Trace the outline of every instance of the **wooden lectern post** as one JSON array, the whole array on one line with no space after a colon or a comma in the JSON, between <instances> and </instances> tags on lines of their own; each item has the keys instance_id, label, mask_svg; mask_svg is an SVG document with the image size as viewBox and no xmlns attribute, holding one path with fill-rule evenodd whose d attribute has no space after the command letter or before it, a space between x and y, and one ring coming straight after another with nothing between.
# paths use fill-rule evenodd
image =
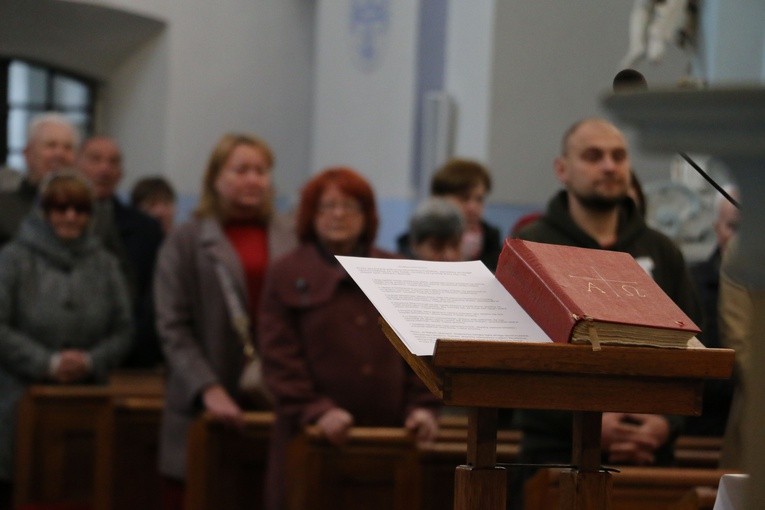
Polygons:
<instances>
[{"instance_id":1,"label":"wooden lectern post","mask_svg":"<svg viewBox=\"0 0 765 510\"><path fill-rule=\"evenodd\" d=\"M461 510L475 509L504 510L506 506L506 497L507 475L505 468L496 466L497 424L498 413L496 408L471 408L468 415L467 464L456 467L455 481L454 510Z\"/></svg>"},{"instance_id":2,"label":"wooden lectern post","mask_svg":"<svg viewBox=\"0 0 765 510\"><path fill-rule=\"evenodd\" d=\"M612 482L610 473L601 468L601 449L600 445L602 425L602 412L585 412L579 411L574 413L573 422L572 463L574 467L562 476L560 481L561 493L561 510L588 510L592 509L607 510L611 508L610 499Z\"/></svg>"},{"instance_id":3,"label":"wooden lectern post","mask_svg":"<svg viewBox=\"0 0 765 510\"><path fill-rule=\"evenodd\" d=\"M465 340L438 340L433 357L419 357L412 354L385 321L381 319L382 329L394 346L433 393L447 405L470 407L467 465L457 468L455 486L455 510L503 510L506 497L506 471L495 466L497 408L568 410L574 412L573 463L575 467L562 483L562 508L568 510L602 510L610 508L610 475L600 468L601 415L606 411L663 414L697 415L701 413L703 383L704 379L722 379L731 377L735 352L730 349L706 349L694 338L686 349L665 349L644 347L606 346L596 352L586 345Z\"/></svg>"}]
</instances>

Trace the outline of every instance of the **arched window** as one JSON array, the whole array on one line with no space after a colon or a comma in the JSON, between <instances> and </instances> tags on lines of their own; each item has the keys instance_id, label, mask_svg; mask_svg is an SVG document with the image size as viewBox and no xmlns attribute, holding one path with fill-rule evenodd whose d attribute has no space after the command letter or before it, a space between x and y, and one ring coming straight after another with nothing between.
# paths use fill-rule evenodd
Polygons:
<instances>
[{"instance_id":1,"label":"arched window","mask_svg":"<svg viewBox=\"0 0 765 510\"><path fill-rule=\"evenodd\" d=\"M0 93L5 99L0 105L0 163L16 169L26 169L22 152L27 140L27 127L31 118L42 112L55 111L63 114L70 119L84 137L92 133L96 90L96 85L94 81L52 68L17 59L1 59L0 64Z\"/></svg>"}]
</instances>

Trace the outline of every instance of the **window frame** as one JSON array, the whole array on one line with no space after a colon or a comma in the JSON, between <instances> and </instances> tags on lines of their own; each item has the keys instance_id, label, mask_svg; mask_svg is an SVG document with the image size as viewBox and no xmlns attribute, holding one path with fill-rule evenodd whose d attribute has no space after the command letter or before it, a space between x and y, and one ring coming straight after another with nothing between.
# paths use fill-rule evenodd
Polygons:
<instances>
[{"instance_id":1,"label":"window frame","mask_svg":"<svg viewBox=\"0 0 765 510\"><path fill-rule=\"evenodd\" d=\"M11 113L18 111L27 112L31 118L37 114L54 111L63 115L72 114L79 114L85 117L81 135L85 137L90 136L94 130L96 104L98 99L98 83L94 79L40 62L30 59L18 57L0 57L0 97L5 98L0 104L0 166L8 166L9 156L18 154L20 150L9 147L9 140L11 136L9 121ZM42 71L44 75L44 101L10 102L10 67L15 61ZM84 86L87 91L88 99L84 107L74 107L56 104L54 86L55 80L60 77L75 81ZM24 126L24 141L26 142L26 126Z\"/></svg>"}]
</instances>

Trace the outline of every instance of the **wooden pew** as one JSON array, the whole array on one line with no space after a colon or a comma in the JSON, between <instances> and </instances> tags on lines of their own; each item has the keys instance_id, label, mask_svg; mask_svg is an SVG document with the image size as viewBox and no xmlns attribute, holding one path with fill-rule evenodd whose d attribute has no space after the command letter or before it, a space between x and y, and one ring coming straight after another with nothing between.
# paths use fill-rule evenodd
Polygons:
<instances>
[{"instance_id":1,"label":"wooden pew","mask_svg":"<svg viewBox=\"0 0 765 510\"><path fill-rule=\"evenodd\" d=\"M709 436L679 436L675 445L675 456L676 464L680 467L718 468L719 463L722 444L722 438Z\"/></svg>"},{"instance_id":2,"label":"wooden pew","mask_svg":"<svg viewBox=\"0 0 765 510\"><path fill-rule=\"evenodd\" d=\"M293 510L353 508L363 508L367 510L418 510L420 505L419 474L414 438L403 428L351 428L348 442L340 447L334 446L324 439L316 427L308 427L305 432L294 440L288 452L287 475L288 510Z\"/></svg>"},{"instance_id":3,"label":"wooden pew","mask_svg":"<svg viewBox=\"0 0 765 510\"><path fill-rule=\"evenodd\" d=\"M164 375L162 370L126 369L120 369L113 372L109 377L107 386L110 390L111 394L116 397L158 397L160 398L164 396Z\"/></svg>"},{"instance_id":4,"label":"wooden pew","mask_svg":"<svg viewBox=\"0 0 765 510\"><path fill-rule=\"evenodd\" d=\"M722 437L706 436L681 436L676 440L675 449L675 459L678 467L693 467L714 468L718 467L722 441ZM440 416L439 423L442 431L448 434L458 430L467 428L467 416L456 414ZM498 430L498 441L510 442L514 440L520 443L521 432L517 430Z\"/></svg>"},{"instance_id":5,"label":"wooden pew","mask_svg":"<svg viewBox=\"0 0 765 510\"><path fill-rule=\"evenodd\" d=\"M442 429L439 430L439 435L436 441L443 442L461 442L466 443L467 439L467 429L450 428ZM497 435L497 442L503 444L508 444L519 445L521 440L522 434L519 430L498 430Z\"/></svg>"},{"instance_id":6,"label":"wooden pew","mask_svg":"<svg viewBox=\"0 0 765 510\"><path fill-rule=\"evenodd\" d=\"M675 457L677 467L714 469L718 467L723 438L708 436L680 436L675 443ZM449 461L460 463L456 445L448 445L437 443L424 451L424 462L431 462L430 457L444 456L443 462L438 462L425 472L439 475L434 483L427 477L423 479L425 493L437 494L438 491L428 489L429 485L444 486L449 475L453 478L453 471L447 468ZM512 463L516 460L522 433L518 430L498 430L498 463ZM456 440L466 437L467 417L460 415L449 415L440 417L441 438L451 438ZM710 496L716 495L716 490L708 487L695 487L686 493L687 500L684 504L693 509L695 504L703 508L709 504ZM455 450L451 459L445 454L445 450ZM427 506L423 508L439 508L439 506ZM438 504L444 504L449 500L445 499Z\"/></svg>"},{"instance_id":7,"label":"wooden pew","mask_svg":"<svg viewBox=\"0 0 765 510\"><path fill-rule=\"evenodd\" d=\"M163 397L118 397L113 399L111 404L109 445L98 453L104 457L96 463L106 470L95 490L95 499L94 510L161 510L161 479L157 467L160 419L164 403Z\"/></svg>"},{"instance_id":8,"label":"wooden pew","mask_svg":"<svg viewBox=\"0 0 765 510\"><path fill-rule=\"evenodd\" d=\"M161 395L163 385L161 375L142 373L121 376L105 385L37 385L29 387L20 401L18 409L14 467L14 507L18 510L28 507L54 507L65 505L87 508L93 508L95 488L107 482L109 466L103 462L108 458L102 454L110 448L112 429L111 405L114 398L132 395Z\"/></svg>"},{"instance_id":9,"label":"wooden pew","mask_svg":"<svg viewBox=\"0 0 765 510\"><path fill-rule=\"evenodd\" d=\"M453 504L455 469L466 461L467 449L465 421L452 421L450 416L445 427L442 420L439 436L434 443L418 445L407 431L401 428L355 428L351 430L349 443L341 447L332 446L322 437L317 428L310 427L292 443L288 456L288 509L295 510L342 508L399 509L424 510L450 508ZM520 435L518 431L499 431L498 462L515 462L518 452Z\"/></svg>"},{"instance_id":10,"label":"wooden pew","mask_svg":"<svg viewBox=\"0 0 765 510\"><path fill-rule=\"evenodd\" d=\"M439 427L441 431L453 429L462 429L466 430L468 425L468 419L467 414L463 413L459 413L455 414L443 414L439 416Z\"/></svg>"},{"instance_id":11,"label":"wooden pew","mask_svg":"<svg viewBox=\"0 0 765 510\"><path fill-rule=\"evenodd\" d=\"M247 412L245 418L246 422L245 431L237 431L212 420L208 415L202 415L193 424L189 433L186 490L184 506L185 510L250 510L261 507L263 499L263 481L265 473L269 440L274 418L272 412Z\"/></svg>"},{"instance_id":12,"label":"wooden pew","mask_svg":"<svg viewBox=\"0 0 765 510\"><path fill-rule=\"evenodd\" d=\"M18 407L17 436L15 448L14 491L14 508L20 509L27 505L49 505L62 503L84 505L91 505L96 476L101 468L96 465L96 450L108 447L109 407L110 396L106 387L74 386L32 386L27 390Z\"/></svg>"},{"instance_id":13,"label":"wooden pew","mask_svg":"<svg viewBox=\"0 0 765 510\"><path fill-rule=\"evenodd\" d=\"M613 473L612 510L670 510L682 500L689 492L699 487L716 488L722 475L731 471L715 469L644 467L620 467L620 472ZM560 469L542 469L525 484L525 508L529 510L558 508Z\"/></svg>"},{"instance_id":14,"label":"wooden pew","mask_svg":"<svg viewBox=\"0 0 765 510\"><path fill-rule=\"evenodd\" d=\"M695 487L690 490L676 503L667 508L670 510L713 510L717 495L717 489L710 487Z\"/></svg>"}]
</instances>

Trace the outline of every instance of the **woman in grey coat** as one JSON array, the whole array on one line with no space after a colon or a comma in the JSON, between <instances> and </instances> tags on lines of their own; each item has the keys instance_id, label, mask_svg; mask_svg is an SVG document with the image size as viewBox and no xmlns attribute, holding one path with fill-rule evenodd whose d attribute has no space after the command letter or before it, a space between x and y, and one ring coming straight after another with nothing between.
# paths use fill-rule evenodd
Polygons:
<instances>
[{"instance_id":1,"label":"woman in grey coat","mask_svg":"<svg viewBox=\"0 0 765 510\"><path fill-rule=\"evenodd\" d=\"M272 151L266 143L249 134L226 134L212 151L203 180L199 206L193 219L173 230L160 250L155 276L155 301L158 330L167 361L166 403L162 418L160 442L160 471L165 479L163 494L166 508L181 508L186 470L186 445L189 426L201 412L206 411L215 419L237 426L243 426L243 410L256 407L239 388L239 381L245 361L242 334L253 336L258 301L266 267L271 260L295 246L296 241L292 222L273 212L273 188L271 174L274 161Z\"/></svg>"},{"instance_id":2,"label":"woman in grey coat","mask_svg":"<svg viewBox=\"0 0 765 510\"><path fill-rule=\"evenodd\" d=\"M10 492L16 405L27 386L36 383L80 383L105 381L109 370L119 364L129 349L132 325L130 306L124 281L115 258L88 233L93 203L91 186L77 173L63 171L52 175L43 185L40 197L40 206L25 219L15 239L0 251L0 476L5 492Z\"/></svg>"}]
</instances>

